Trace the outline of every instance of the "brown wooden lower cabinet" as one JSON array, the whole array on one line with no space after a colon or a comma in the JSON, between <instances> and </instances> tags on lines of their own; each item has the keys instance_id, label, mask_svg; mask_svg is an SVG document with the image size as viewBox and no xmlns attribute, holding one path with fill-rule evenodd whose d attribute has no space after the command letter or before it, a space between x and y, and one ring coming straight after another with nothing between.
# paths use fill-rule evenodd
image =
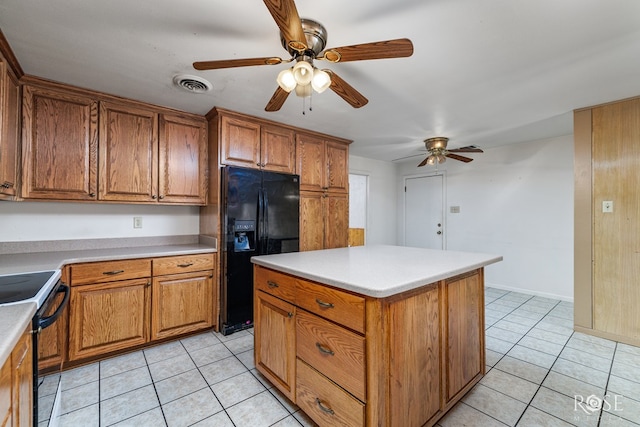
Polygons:
<instances>
[{"instance_id":1,"label":"brown wooden lower cabinet","mask_svg":"<svg viewBox=\"0 0 640 427\"><path fill-rule=\"evenodd\" d=\"M69 360L73 361L96 356L146 343L149 338L149 305L151 277L138 279L127 280L94 285L85 285L72 288L70 303Z\"/></svg>"},{"instance_id":2,"label":"brown wooden lower cabinet","mask_svg":"<svg viewBox=\"0 0 640 427\"><path fill-rule=\"evenodd\" d=\"M42 369L57 367L61 364L86 360L148 344L155 341L210 328L215 325L217 292L214 266L215 253L200 254L73 264L66 267L71 285L71 295L68 310L68 321L56 322L55 327L45 330L39 364Z\"/></svg>"},{"instance_id":3,"label":"brown wooden lower cabinet","mask_svg":"<svg viewBox=\"0 0 640 427\"><path fill-rule=\"evenodd\" d=\"M480 380L485 371L483 268L386 298L374 298L349 292L256 265L254 269L255 303L255 367L320 426L432 426Z\"/></svg>"},{"instance_id":4,"label":"brown wooden lower cabinet","mask_svg":"<svg viewBox=\"0 0 640 427\"><path fill-rule=\"evenodd\" d=\"M30 327L28 327L21 337L8 358L0 369L0 426L4 427L19 426L32 426L32 406L33 392L32 383L33 379L32 350Z\"/></svg>"},{"instance_id":5,"label":"brown wooden lower cabinet","mask_svg":"<svg viewBox=\"0 0 640 427\"><path fill-rule=\"evenodd\" d=\"M155 340L183 334L211 327L213 323L213 270L208 271L160 276L153 278L152 292L151 339Z\"/></svg>"}]
</instances>

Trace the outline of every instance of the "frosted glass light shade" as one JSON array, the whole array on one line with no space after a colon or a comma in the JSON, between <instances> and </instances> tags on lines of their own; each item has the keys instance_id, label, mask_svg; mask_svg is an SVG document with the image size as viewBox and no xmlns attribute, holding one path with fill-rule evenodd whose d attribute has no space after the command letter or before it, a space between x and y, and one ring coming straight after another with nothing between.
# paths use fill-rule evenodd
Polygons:
<instances>
[{"instance_id":1,"label":"frosted glass light shade","mask_svg":"<svg viewBox=\"0 0 640 427\"><path fill-rule=\"evenodd\" d=\"M313 67L308 62L304 61L299 61L293 68L293 75L298 85L308 85L311 81L313 77Z\"/></svg>"},{"instance_id":2,"label":"frosted glass light shade","mask_svg":"<svg viewBox=\"0 0 640 427\"><path fill-rule=\"evenodd\" d=\"M279 73L277 78L277 82L281 88L287 92L291 92L295 88L297 84L291 69L286 69Z\"/></svg>"},{"instance_id":3,"label":"frosted glass light shade","mask_svg":"<svg viewBox=\"0 0 640 427\"><path fill-rule=\"evenodd\" d=\"M313 88L316 92L321 93L325 91L331 84L330 75L326 72L319 69L315 69L313 73L313 78L311 84Z\"/></svg>"},{"instance_id":4,"label":"frosted glass light shade","mask_svg":"<svg viewBox=\"0 0 640 427\"><path fill-rule=\"evenodd\" d=\"M297 96L302 97L307 97L311 96L312 88L310 84L304 85L302 85L298 84L295 89L295 92Z\"/></svg>"}]
</instances>

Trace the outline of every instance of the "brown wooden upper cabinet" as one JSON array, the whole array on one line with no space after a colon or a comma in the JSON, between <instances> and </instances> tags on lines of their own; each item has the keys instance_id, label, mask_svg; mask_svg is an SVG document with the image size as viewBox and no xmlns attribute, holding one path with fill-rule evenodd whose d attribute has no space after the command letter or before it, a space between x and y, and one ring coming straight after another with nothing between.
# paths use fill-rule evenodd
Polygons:
<instances>
[{"instance_id":1,"label":"brown wooden upper cabinet","mask_svg":"<svg viewBox=\"0 0 640 427\"><path fill-rule=\"evenodd\" d=\"M25 85L23 89L22 180L22 197L32 199L76 200L97 200L97 127L98 109L97 102L91 97L59 90Z\"/></svg>"},{"instance_id":2,"label":"brown wooden upper cabinet","mask_svg":"<svg viewBox=\"0 0 640 427\"><path fill-rule=\"evenodd\" d=\"M297 172L300 176L300 190L324 191L348 193L348 144L337 142L309 134L299 133L296 136Z\"/></svg>"},{"instance_id":3,"label":"brown wooden upper cabinet","mask_svg":"<svg viewBox=\"0 0 640 427\"><path fill-rule=\"evenodd\" d=\"M121 104L100 102L100 134L99 153L100 157L99 174L99 195L101 200L118 201L150 202L158 199L158 115L153 111Z\"/></svg>"},{"instance_id":4,"label":"brown wooden upper cabinet","mask_svg":"<svg viewBox=\"0 0 640 427\"><path fill-rule=\"evenodd\" d=\"M26 199L44 199L68 201L99 201L129 203L149 203L206 205L207 181L207 129L204 117L175 113L141 103L107 99L90 92L68 89L62 85L45 86L25 84L23 96L23 144L22 197Z\"/></svg>"},{"instance_id":5,"label":"brown wooden upper cabinet","mask_svg":"<svg viewBox=\"0 0 640 427\"><path fill-rule=\"evenodd\" d=\"M295 173L296 144L293 130L283 127L257 123L245 118L222 115L220 119L220 164L230 165L288 173Z\"/></svg>"},{"instance_id":6,"label":"brown wooden upper cabinet","mask_svg":"<svg viewBox=\"0 0 640 427\"><path fill-rule=\"evenodd\" d=\"M2 58L0 54L0 199L12 199L17 195L18 179L19 116L20 112L19 84L17 79L6 62Z\"/></svg>"}]
</instances>

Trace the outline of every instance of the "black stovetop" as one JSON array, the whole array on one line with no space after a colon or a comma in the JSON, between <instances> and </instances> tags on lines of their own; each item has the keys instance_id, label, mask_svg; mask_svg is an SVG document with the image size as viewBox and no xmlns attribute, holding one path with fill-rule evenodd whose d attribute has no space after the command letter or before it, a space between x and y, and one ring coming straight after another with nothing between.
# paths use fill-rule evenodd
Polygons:
<instances>
[{"instance_id":1,"label":"black stovetop","mask_svg":"<svg viewBox=\"0 0 640 427\"><path fill-rule=\"evenodd\" d=\"M56 271L44 271L40 272L28 273L0 276L0 304L4 304L29 300L34 298L51 279Z\"/></svg>"}]
</instances>

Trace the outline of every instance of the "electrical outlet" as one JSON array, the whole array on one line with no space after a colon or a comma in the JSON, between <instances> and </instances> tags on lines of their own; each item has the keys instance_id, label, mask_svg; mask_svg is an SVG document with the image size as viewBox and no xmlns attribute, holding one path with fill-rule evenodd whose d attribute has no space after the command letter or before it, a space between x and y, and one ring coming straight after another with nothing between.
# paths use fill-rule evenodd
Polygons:
<instances>
[{"instance_id":1,"label":"electrical outlet","mask_svg":"<svg viewBox=\"0 0 640 427\"><path fill-rule=\"evenodd\" d=\"M136 228L142 228L142 217L134 217L133 220L133 227Z\"/></svg>"},{"instance_id":2,"label":"electrical outlet","mask_svg":"<svg viewBox=\"0 0 640 427\"><path fill-rule=\"evenodd\" d=\"M602 212L605 213L612 213L613 211L613 201L603 201L602 204Z\"/></svg>"}]
</instances>

